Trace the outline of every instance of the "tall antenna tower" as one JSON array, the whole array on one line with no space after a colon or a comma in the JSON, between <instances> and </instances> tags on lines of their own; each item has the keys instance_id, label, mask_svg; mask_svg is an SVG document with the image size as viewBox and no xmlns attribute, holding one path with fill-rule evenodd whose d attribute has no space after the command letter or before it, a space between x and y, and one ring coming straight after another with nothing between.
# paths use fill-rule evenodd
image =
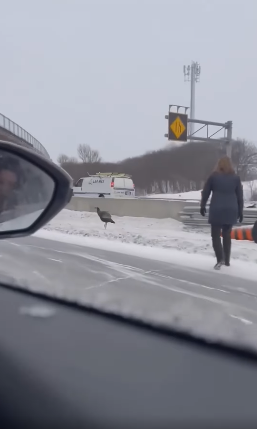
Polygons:
<instances>
[{"instance_id":1,"label":"tall antenna tower","mask_svg":"<svg viewBox=\"0 0 257 429\"><path fill-rule=\"evenodd\" d=\"M184 80L190 82L191 82L191 87L190 108L190 119L195 119L195 84L200 81L201 67L197 62L192 61L191 66L190 65L186 66L185 65L183 69L184 73ZM189 134L189 136L194 134L194 123L190 123Z\"/></svg>"}]
</instances>

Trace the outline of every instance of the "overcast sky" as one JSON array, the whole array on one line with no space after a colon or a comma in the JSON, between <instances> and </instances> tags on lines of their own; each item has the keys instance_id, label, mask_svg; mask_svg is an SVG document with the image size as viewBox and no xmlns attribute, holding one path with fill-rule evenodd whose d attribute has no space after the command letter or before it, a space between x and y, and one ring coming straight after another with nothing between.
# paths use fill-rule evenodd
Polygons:
<instances>
[{"instance_id":1,"label":"overcast sky","mask_svg":"<svg viewBox=\"0 0 257 429\"><path fill-rule=\"evenodd\" d=\"M0 111L27 130L45 146L55 161L60 152L73 156L79 143L87 143L99 150L104 160L114 161L163 147L167 143L163 135L167 130L167 122L164 118L170 104L190 105L190 84L184 82L183 65L189 65L193 59L201 64L202 72L200 81L196 88L196 118L222 122L233 120L233 137L242 137L257 143L256 117L257 113L257 24L257 0L183 0L10 0L1 2L0 27L1 78Z\"/></svg>"}]
</instances>

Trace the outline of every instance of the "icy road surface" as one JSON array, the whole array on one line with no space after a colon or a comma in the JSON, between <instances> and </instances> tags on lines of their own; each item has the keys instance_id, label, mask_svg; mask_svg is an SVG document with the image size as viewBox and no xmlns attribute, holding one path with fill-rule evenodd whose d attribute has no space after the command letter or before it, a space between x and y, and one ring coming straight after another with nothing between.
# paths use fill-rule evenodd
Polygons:
<instances>
[{"instance_id":1,"label":"icy road surface","mask_svg":"<svg viewBox=\"0 0 257 429\"><path fill-rule=\"evenodd\" d=\"M148 249L141 246L117 244L104 241L105 245L101 247L103 240L81 238L80 243L65 243L65 235L54 234L41 231L38 235L24 239L2 241L0 254L1 264L1 281L9 282L18 283L23 287L87 304L125 315L143 319L155 324L163 324L185 330L212 340L219 340L239 344L257 349L257 282L250 279L254 274L253 267L249 264L239 261L238 271L242 276L228 275L229 268L225 268L219 273L212 269L212 258L201 258L197 255L193 255L187 260L182 252L160 249L160 254L154 249ZM243 269L249 267L248 280L243 278ZM106 245L115 244L112 251L108 251ZM200 259L203 266L198 268L196 262ZM66 235L67 241L72 238Z\"/></svg>"}]
</instances>

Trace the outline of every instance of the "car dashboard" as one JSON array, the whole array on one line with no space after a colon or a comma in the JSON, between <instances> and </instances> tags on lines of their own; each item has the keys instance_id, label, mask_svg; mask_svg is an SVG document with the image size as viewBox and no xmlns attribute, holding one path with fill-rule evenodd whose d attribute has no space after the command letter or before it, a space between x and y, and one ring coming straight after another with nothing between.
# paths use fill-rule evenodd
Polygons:
<instances>
[{"instance_id":1,"label":"car dashboard","mask_svg":"<svg viewBox=\"0 0 257 429\"><path fill-rule=\"evenodd\" d=\"M140 327L81 309L0 286L0 369L1 427L24 427L74 427L117 428L143 427L152 428L181 427L240 427L257 424L256 394L257 390L257 360L210 347Z\"/></svg>"}]
</instances>

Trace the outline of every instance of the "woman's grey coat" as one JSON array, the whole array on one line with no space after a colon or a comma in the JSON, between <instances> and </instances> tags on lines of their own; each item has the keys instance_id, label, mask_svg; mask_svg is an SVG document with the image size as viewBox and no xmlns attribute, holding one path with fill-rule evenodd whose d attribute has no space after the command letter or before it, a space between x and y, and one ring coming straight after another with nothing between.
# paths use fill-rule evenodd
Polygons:
<instances>
[{"instance_id":1,"label":"woman's grey coat","mask_svg":"<svg viewBox=\"0 0 257 429\"><path fill-rule=\"evenodd\" d=\"M219 226L226 225L232 225L236 224L238 219L243 213L243 188L241 182L240 177L235 174L228 174L216 172L209 177L202 192L201 208L205 208L206 204L211 193L212 194L209 212L209 217L208 221L210 224Z\"/></svg>"}]
</instances>

